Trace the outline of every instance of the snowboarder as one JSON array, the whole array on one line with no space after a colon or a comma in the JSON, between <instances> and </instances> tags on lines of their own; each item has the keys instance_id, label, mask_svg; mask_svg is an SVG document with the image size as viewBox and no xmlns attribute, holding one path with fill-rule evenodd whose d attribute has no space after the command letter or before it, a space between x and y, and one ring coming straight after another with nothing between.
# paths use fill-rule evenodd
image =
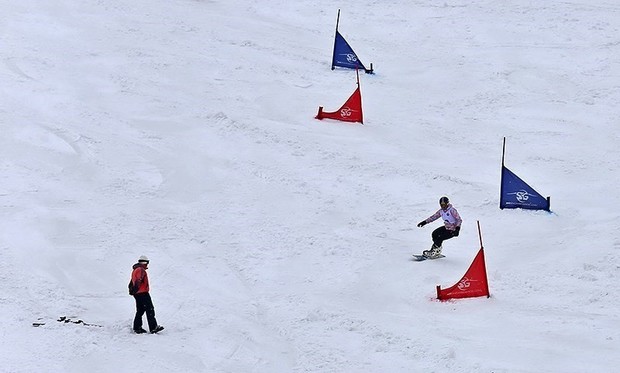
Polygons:
<instances>
[{"instance_id":1,"label":"snowboarder","mask_svg":"<svg viewBox=\"0 0 620 373\"><path fill-rule=\"evenodd\" d=\"M142 316L146 313L150 333L156 333L164 329L163 326L158 325L155 316L155 311L149 292L149 284L147 272L149 261L148 257L142 255L139 259L137 263L133 265L133 271L131 276L131 280L129 284L129 293L135 298L136 304L136 312L133 324L133 331L138 334L146 333L142 326L143 324Z\"/></svg>"},{"instance_id":2,"label":"snowboarder","mask_svg":"<svg viewBox=\"0 0 620 373\"><path fill-rule=\"evenodd\" d=\"M456 209L451 205L448 197L442 196L439 201L440 208L437 212L421 222L416 226L421 227L442 217L445 225L435 229L432 233L432 237L433 243L430 250L423 250L423 256L430 258L436 258L441 255L442 245L442 241L458 236L460 231L462 220Z\"/></svg>"}]
</instances>

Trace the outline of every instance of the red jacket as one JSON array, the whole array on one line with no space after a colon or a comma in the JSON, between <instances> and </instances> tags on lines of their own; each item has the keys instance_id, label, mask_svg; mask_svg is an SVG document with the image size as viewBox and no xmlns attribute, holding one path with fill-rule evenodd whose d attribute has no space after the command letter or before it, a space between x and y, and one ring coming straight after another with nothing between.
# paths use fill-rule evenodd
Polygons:
<instances>
[{"instance_id":1,"label":"red jacket","mask_svg":"<svg viewBox=\"0 0 620 373\"><path fill-rule=\"evenodd\" d=\"M131 277L132 282L134 289L137 289L134 294L145 293L149 293L149 284L148 277L145 264L137 263L133 265L133 271Z\"/></svg>"}]
</instances>

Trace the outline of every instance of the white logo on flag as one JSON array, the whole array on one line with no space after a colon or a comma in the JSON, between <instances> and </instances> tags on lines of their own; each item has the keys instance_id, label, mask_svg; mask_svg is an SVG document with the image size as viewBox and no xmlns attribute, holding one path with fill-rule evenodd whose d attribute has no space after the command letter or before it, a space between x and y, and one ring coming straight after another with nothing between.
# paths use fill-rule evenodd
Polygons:
<instances>
[{"instance_id":1,"label":"white logo on flag","mask_svg":"<svg viewBox=\"0 0 620 373\"><path fill-rule=\"evenodd\" d=\"M531 195L533 197L535 196L528 193L528 192L524 190L521 190L519 191L511 193L507 193L510 195L515 195L515 198L520 202L528 201Z\"/></svg>"},{"instance_id":2,"label":"white logo on flag","mask_svg":"<svg viewBox=\"0 0 620 373\"><path fill-rule=\"evenodd\" d=\"M459 290L465 290L470 287L470 280L466 277L464 277L458 284L457 286Z\"/></svg>"},{"instance_id":3,"label":"white logo on flag","mask_svg":"<svg viewBox=\"0 0 620 373\"><path fill-rule=\"evenodd\" d=\"M357 58L355 54L346 54L347 61L352 63L357 62Z\"/></svg>"}]
</instances>

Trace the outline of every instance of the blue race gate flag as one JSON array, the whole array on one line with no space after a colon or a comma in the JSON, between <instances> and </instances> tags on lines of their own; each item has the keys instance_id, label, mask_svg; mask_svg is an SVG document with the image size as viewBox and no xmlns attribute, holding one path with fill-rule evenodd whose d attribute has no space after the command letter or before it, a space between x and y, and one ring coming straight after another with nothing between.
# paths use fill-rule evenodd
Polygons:
<instances>
[{"instance_id":1,"label":"blue race gate flag","mask_svg":"<svg viewBox=\"0 0 620 373\"><path fill-rule=\"evenodd\" d=\"M334 48L332 64L332 70L335 67L341 67L355 69L363 69L364 71L368 71L359 59L348 43L340 33L336 31L335 41Z\"/></svg>"},{"instance_id":2,"label":"blue race gate flag","mask_svg":"<svg viewBox=\"0 0 620 373\"><path fill-rule=\"evenodd\" d=\"M502 167L500 201L500 209L509 208L517 208L550 211L550 197L545 198L537 192L520 178L503 165Z\"/></svg>"},{"instance_id":3,"label":"blue race gate flag","mask_svg":"<svg viewBox=\"0 0 620 373\"><path fill-rule=\"evenodd\" d=\"M354 69L363 69L367 73L373 74L373 68L371 63L370 69L366 69L344 37L339 33L338 29L340 13L339 9L336 26L334 45L331 70L333 70L337 67L340 67Z\"/></svg>"}]
</instances>

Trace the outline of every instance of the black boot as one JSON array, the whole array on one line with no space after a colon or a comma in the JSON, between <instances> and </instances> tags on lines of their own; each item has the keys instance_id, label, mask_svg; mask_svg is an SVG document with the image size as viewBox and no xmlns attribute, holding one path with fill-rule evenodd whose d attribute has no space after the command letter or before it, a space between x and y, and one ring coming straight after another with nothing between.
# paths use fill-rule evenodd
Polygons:
<instances>
[{"instance_id":1,"label":"black boot","mask_svg":"<svg viewBox=\"0 0 620 373\"><path fill-rule=\"evenodd\" d=\"M157 333L164 329L164 327L160 325L158 325L158 326L151 330L150 333L153 334Z\"/></svg>"}]
</instances>

